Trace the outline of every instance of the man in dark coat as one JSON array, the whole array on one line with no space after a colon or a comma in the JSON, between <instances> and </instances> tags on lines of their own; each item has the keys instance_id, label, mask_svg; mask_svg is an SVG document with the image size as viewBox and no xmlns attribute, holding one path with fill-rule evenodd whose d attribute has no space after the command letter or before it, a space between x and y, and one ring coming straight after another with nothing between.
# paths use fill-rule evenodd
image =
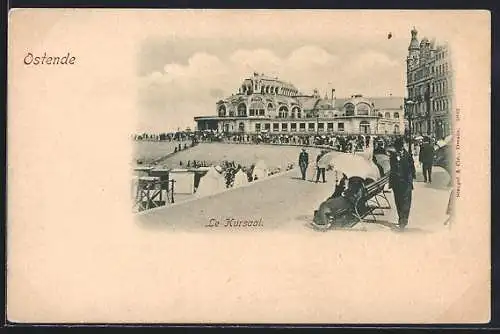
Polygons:
<instances>
[{"instance_id":1,"label":"man in dark coat","mask_svg":"<svg viewBox=\"0 0 500 334\"><path fill-rule=\"evenodd\" d=\"M402 230L408 223L408 219L411 205L413 185L413 180L416 176L416 172L412 156L404 147L403 138L397 138L394 144L395 151L391 152L390 161L390 166L389 187L393 190L395 202L399 220L397 225Z\"/></svg>"},{"instance_id":2,"label":"man in dark coat","mask_svg":"<svg viewBox=\"0 0 500 334\"><path fill-rule=\"evenodd\" d=\"M305 180L306 178L306 171L308 166L309 160L309 158L308 153L307 153L305 148L303 148L301 153L299 155L299 165L301 172L302 176L302 180Z\"/></svg>"},{"instance_id":3,"label":"man in dark coat","mask_svg":"<svg viewBox=\"0 0 500 334\"><path fill-rule=\"evenodd\" d=\"M419 160L422 165L422 169L424 177L424 182L428 182L431 183L432 181L432 168L434 157L434 148L429 139L425 140L420 150L419 156Z\"/></svg>"}]
</instances>

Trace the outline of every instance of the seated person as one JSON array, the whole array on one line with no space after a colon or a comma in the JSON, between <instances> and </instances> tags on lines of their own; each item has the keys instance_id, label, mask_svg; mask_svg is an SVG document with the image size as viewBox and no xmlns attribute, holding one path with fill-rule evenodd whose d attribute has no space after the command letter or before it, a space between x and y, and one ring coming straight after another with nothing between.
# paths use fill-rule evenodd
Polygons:
<instances>
[{"instance_id":1,"label":"seated person","mask_svg":"<svg viewBox=\"0 0 500 334\"><path fill-rule=\"evenodd\" d=\"M347 176L345 174L341 174L343 175L341 179L337 182L335 184L335 188L333 193L331 197L329 198L334 198L342 196L343 193L346 189L347 180Z\"/></svg>"},{"instance_id":2,"label":"seated person","mask_svg":"<svg viewBox=\"0 0 500 334\"><path fill-rule=\"evenodd\" d=\"M364 179L360 177L350 177L348 183L348 189L344 192L343 196L346 198L357 208L358 212L362 213L366 208L366 201L362 200L365 194L365 188L366 184L370 183L369 179Z\"/></svg>"},{"instance_id":3,"label":"seated person","mask_svg":"<svg viewBox=\"0 0 500 334\"><path fill-rule=\"evenodd\" d=\"M335 193L321 204L318 209L314 211L314 216L313 221L316 226L322 226L328 228L333 225L344 226L348 226L357 220L352 209L353 207L357 207L359 212L361 211L359 207L365 203L362 200L364 188L363 183L365 179L358 177L354 177L348 178L344 175L339 183L336 187ZM342 192L341 192L342 188L346 189ZM347 181L347 187L345 186Z\"/></svg>"},{"instance_id":4,"label":"seated person","mask_svg":"<svg viewBox=\"0 0 500 334\"><path fill-rule=\"evenodd\" d=\"M363 195L363 189L364 189L363 185L365 180L363 178L354 176L355 177L350 177L348 180L348 185L346 191L344 192L344 196L354 202L359 200Z\"/></svg>"}]
</instances>

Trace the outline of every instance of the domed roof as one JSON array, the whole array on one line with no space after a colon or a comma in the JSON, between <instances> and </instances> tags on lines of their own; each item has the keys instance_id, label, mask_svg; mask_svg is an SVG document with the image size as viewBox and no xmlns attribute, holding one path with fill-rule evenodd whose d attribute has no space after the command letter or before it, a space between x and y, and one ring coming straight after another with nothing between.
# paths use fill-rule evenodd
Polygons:
<instances>
[{"instance_id":1,"label":"domed roof","mask_svg":"<svg viewBox=\"0 0 500 334\"><path fill-rule=\"evenodd\" d=\"M350 99L346 100L344 103L344 105L348 103L353 103L351 104L357 105L361 103L365 103L369 105L372 105L372 101L362 96L355 96Z\"/></svg>"},{"instance_id":2,"label":"domed roof","mask_svg":"<svg viewBox=\"0 0 500 334\"><path fill-rule=\"evenodd\" d=\"M411 32L411 39L410 44L408 50L414 50L419 49L419 43L417 37L417 31L414 26Z\"/></svg>"},{"instance_id":3,"label":"domed roof","mask_svg":"<svg viewBox=\"0 0 500 334\"><path fill-rule=\"evenodd\" d=\"M417 39L416 38L412 38L412 39L409 46L408 50L420 49L419 48L419 43Z\"/></svg>"}]
</instances>

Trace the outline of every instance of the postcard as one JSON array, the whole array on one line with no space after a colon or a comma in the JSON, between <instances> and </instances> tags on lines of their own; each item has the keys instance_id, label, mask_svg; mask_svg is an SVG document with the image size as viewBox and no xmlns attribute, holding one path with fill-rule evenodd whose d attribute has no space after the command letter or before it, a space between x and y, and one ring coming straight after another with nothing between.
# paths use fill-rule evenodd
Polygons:
<instances>
[{"instance_id":1,"label":"postcard","mask_svg":"<svg viewBox=\"0 0 500 334\"><path fill-rule=\"evenodd\" d=\"M286 10L90 9L16 9L9 12L8 55L8 184L7 259L7 318L13 323L374 324L486 323L490 321L490 38L490 13L486 11L418 10Z\"/></svg>"}]
</instances>

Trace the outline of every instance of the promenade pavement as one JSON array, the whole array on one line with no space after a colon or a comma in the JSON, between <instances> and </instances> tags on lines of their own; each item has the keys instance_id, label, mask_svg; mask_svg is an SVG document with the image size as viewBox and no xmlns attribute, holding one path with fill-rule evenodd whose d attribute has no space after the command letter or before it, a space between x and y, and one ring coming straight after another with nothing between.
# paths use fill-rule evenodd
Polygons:
<instances>
[{"instance_id":1,"label":"promenade pavement","mask_svg":"<svg viewBox=\"0 0 500 334\"><path fill-rule=\"evenodd\" d=\"M300 173L297 169L239 188L231 189L222 193L167 207L163 207L137 215L137 222L144 227L164 230L199 231L205 231L209 229L213 231L230 232L234 231L239 232L243 230L256 233L260 232L280 230L318 233L310 228L314 210L318 208L321 202L331 195L333 188L332 172L327 172L327 183L316 183L312 181L315 168L309 168L308 176L305 181L300 178ZM447 217L446 212L450 191L448 185L450 178L446 171L438 167L434 168L432 184L423 183L421 168L417 165L417 178L414 184L413 198L409 224L407 230L411 232L432 232L446 228L443 224ZM392 209L386 210L384 216L378 216L379 223L360 223L352 230L371 231L390 231L389 224L397 222L397 216L392 192L387 193ZM229 228L224 226L227 217L239 220L262 220L262 226L249 228L237 227ZM219 227L208 227L211 218L220 221Z\"/></svg>"}]
</instances>

